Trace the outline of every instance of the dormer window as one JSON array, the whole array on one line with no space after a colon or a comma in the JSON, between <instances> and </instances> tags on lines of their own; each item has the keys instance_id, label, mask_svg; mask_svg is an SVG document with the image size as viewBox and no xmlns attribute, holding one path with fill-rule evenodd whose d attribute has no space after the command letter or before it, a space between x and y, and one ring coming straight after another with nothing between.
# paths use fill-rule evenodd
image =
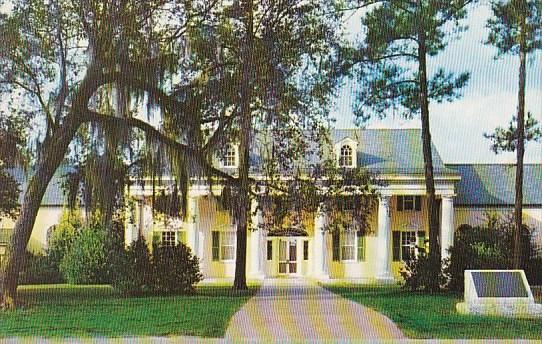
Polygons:
<instances>
[{"instance_id":1,"label":"dormer window","mask_svg":"<svg viewBox=\"0 0 542 344\"><path fill-rule=\"evenodd\" d=\"M339 167L353 167L353 161L354 163L353 154L353 150L351 146L346 144L342 146L341 146L340 150L339 161Z\"/></svg>"},{"instance_id":2,"label":"dormer window","mask_svg":"<svg viewBox=\"0 0 542 344\"><path fill-rule=\"evenodd\" d=\"M231 145L228 145L224 153L223 160L223 167L228 168L233 168L237 167L237 162L238 160L237 155L237 150L236 146L229 144Z\"/></svg>"}]
</instances>

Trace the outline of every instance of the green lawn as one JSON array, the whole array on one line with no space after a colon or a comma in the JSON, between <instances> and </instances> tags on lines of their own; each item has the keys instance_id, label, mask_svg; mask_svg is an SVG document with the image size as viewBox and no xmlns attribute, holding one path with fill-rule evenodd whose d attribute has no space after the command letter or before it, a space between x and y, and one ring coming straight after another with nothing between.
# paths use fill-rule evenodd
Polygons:
<instances>
[{"instance_id":1,"label":"green lawn","mask_svg":"<svg viewBox=\"0 0 542 344\"><path fill-rule=\"evenodd\" d=\"M199 286L195 295L184 296L127 298L121 297L108 286L77 286L65 285L23 286L19 288L20 299L24 304L20 309L10 312L0 313L0 337L22 336L65 337L85 337L104 336L108 337L131 336L154 336L183 335L209 337L222 337L230 319L237 310L253 295L257 288L253 285L247 293L232 293L229 286L217 285Z\"/></svg>"},{"instance_id":2,"label":"green lawn","mask_svg":"<svg viewBox=\"0 0 542 344\"><path fill-rule=\"evenodd\" d=\"M401 289L397 286L389 286L383 287L340 284L324 285L329 290L344 297L374 309L386 315L400 327L405 335L411 338L429 338L452 339L462 338L475 339L485 339L489 338L510 339L518 338L527 339L542 339L542 321L531 319L513 319L490 317L458 315L455 311L455 304L462 299L462 295L429 295L414 293Z\"/></svg>"}]
</instances>

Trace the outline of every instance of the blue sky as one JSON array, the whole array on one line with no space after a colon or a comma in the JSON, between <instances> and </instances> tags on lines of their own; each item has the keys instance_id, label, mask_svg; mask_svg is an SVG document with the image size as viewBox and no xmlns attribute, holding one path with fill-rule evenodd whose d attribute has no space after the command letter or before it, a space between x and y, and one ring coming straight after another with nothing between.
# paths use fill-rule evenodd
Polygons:
<instances>
[{"instance_id":1,"label":"blue sky","mask_svg":"<svg viewBox=\"0 0 542 344\"><path fill-rule=\"evenodd\" d=\"M496 126L506 126L516 111L517 97L517 74L519 62L517 57L506 57L494 60L496 49L483 43L488 34L485 24L491 13L490 6L483 4L472 10L465 22L469 26L469 30L461 35L459 40L451 42L445 51L429 61L429 68L443 67L454 72L470 71L471 75L470 83L463 91L464 97L452 103L431 104L430 109L432 138L445 163L480 162L484 163L499 162L515 162L515 153L510 153L495 155L490 149L490 142L482 136L485 132L492 132ZM527 68L527 88L526 107L542 123L542 52L530 56ZM347 83L339 94L333 114L337 120L336 127L341 128L354 127L352 107L355 96L353 91L355 84ZM399 118L387 118L383 120L372 120L367 124L366 128L421 128L420 119L406 120ZM524 157L526 162L542 162L542 143L529 143ZM353 36L360 30L359 13L351 17L347 24Z\"/></svg>"}]
</instances>

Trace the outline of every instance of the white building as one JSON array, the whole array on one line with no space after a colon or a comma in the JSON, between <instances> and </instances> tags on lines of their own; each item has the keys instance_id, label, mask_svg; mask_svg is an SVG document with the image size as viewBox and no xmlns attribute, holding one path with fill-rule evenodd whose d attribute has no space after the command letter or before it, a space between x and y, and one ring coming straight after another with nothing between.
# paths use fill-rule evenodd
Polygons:
<instances>
[{"instance_id":1,"label":"white building","mask_svg":"<svg viewBox=\"0 0 542 344\"><path fill-rule=\"evenodd\" d=\"M304 231L281 231L265 232L260 229L248 232L247 263L247 278L260 278L282 276L304 276L318 279L343 278L373 281L389 281L399 277L399 271L404 261L416 254L421 247L427 247L428 231L421 134L419 129L337 130L333 132L334 152L342 168L361 166L385 180L385 186L380 187L378 205L370 218L370 228L364 236L350 230L335 235L322 230L328 218L325 214L308 214L304 220ZM133 185L128 192L136 204L131 224L127 225L125 239L128 244L141 235L149 242L159 242L166 245L181 241L186 243L200 259L200 267L205 278L233 278L235 269L236 229L228 211L222 210L210 193L209 186L204 182L194 182L189 189L187 221L166 221L153 214L151 202L152 188ZM508 165L445 165L433 146L433 158L436 192L439 208L441 248L443 256L447 255L447 248L453 245L453 230L463 223L474 225L483 223L485 211L504 213L513 210L515 167ZM542 164L525 165L525 222L535 229L535 240L540 243L542 230ZM46 247L47 229L58 220L62 207L60 202L54 205L44 203L32 234L31 249ZM218 167L234 173L238 162L236 149L228 151ZM14 223L4 220L0 225L7 234ZM54 186L47 191L57 196L46 195L45 200L59 197ZM256 213L252 221L254 225L262 221L261 213ZM221 186L214 186L214 193L220 192Z\"/></svg>"}]
</instances>

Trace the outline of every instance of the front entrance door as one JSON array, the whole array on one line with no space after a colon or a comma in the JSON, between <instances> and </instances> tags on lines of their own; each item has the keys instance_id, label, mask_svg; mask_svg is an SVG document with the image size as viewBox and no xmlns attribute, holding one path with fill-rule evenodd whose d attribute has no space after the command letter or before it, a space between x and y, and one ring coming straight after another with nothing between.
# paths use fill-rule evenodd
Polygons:
<instances>
[{"instance_id":1,"label":"front entrance door","mask_svg":"<svg viewBox=\"0 0 542 344\"><path fill-rule=\"evenodd\" d=\"M296 239L280 239L279 244L279 274L285 274L285 275L297 273L297 243Z\"/></svg>"}]
</instances>

